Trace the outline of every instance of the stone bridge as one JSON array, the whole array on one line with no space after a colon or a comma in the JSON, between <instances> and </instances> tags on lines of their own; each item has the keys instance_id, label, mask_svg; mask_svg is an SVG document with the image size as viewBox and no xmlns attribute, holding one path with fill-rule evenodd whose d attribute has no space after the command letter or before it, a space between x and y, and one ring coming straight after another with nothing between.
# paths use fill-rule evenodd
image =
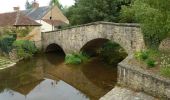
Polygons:
<instances>
[{"instance_id":1,"label":"stone bridge","mask_svg":"<svg viewBox=\"0 0 170 100\"><path fill-rule=\"evenodd\" d=\"M60 30L42 33L42 47L44 51L53 44L55 44L63 50L65 54L70 53L76 52L80 52L84 46L86 46L92 42L93 42L93 45L90 46L93 47L99 43L104 40L110 40L117 43L122 47L123 47L128 54L130 54L134 52L134 51L138 51L144 48L145 47L142 33L141 32L140 26L136 24L115 23L108 22L96 22L87 24L84 25L76 26Z\"/></svg>"}]
</instances>

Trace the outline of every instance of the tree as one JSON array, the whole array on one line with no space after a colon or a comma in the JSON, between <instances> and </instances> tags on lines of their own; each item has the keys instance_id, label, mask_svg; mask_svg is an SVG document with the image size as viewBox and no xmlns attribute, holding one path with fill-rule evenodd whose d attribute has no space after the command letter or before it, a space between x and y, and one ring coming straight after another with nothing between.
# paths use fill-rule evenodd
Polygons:
<instances>
[{"instance_id":1,"label":"tree","mask_svg":"<svg viewBox=\"0 0 170 100\"><path fill-rule=\"evenodd\" d=\"M32 4L27 0L25 4L25 9L31 9L32 8Z\"/></svg>"},{"instance_id":2,"label":"tree","mask_svg":"<svg viewBox=\"0 0 170 100\"><path fill-rule=\"evenodd\" d=\"M83 24L96 21L109 21L118 22L119 19L118 18L120 10L122 5L129 5L131 1L132 0L75 0L75 5L69 8L66 14L69 20L72 25Z\"/></svg>"},{"instance_id":3,"label":"tree","mask_svg":"<svg viewBox=\"0 0 170 100\"><path fill-rule=\"evenodd\" d=\"M167 37L170 36L170 7L169 9L170 4L170 0L136 0L128 7L124 7L122 11L122 15L126 18L128 17L126 16L133 15L132 19L133 19L140 23L141 25L142 30L144 35L145 43L147 46L147 47L151 48L158 49L158 47L161 41Z\"/></svg>"},{"instance_id":4,"label":"tree","mask_svg":"<svg viewBox=\"0 0 170 100\"><path fill-rule=\"evenodd\" d=\"M60 10L64 9L63 8L63 7L59 2L58 0L51 0L49 4L51 6L55 6L55 5L59 7Z\"/></svg>"}]
</instances>

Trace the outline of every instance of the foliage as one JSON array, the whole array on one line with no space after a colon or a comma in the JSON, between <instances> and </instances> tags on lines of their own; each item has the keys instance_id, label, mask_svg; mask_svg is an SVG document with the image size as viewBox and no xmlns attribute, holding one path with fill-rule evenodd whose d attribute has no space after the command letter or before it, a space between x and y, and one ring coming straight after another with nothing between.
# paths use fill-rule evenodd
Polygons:
<instances>
[{"instance_id":1,"label":"foliage","mask_svg":"<svg viewBox=\"0 0 170 100\"><path fill-rule=\"evenodd\" d=\"M126 18L126 21L129 22L133 20L135 20L138 22L140 22L142 30L144 34L144 37L146 45L150 48L155 48L157 49L161 41L167 37L170 36L170 10L169 5L170 7L170 1L164 0L136 0L130 5L132 6L127 7L123 7L122 12L121 10L122 17Z\"/></svg>"},{"instance_id":2,"label":"foliage","mask_svg":"<svg viewBox=\"0 0 170 100\"><path fill-rule=\"evenodd\" d=\"M32 7L32 3L31 3L27 0L25 4L25 9L31 9Z\"/></svg>"},{"instance_id":3,"label":"foliage","mask_svg":"<svg viewBox=\"0 0 170 100\"><path fill-rule=\"evenodd\" d=\"M83 24L96 21L111 21L118 22L119 19L118 18L120 11L122 5L129 5L131 1L132 0L76 0L74 5L67 10L66 15L69 20L71 24L72 25L76 25Z\"/></svg>"},{"instance_id":4,"label":"foliage","mask_svg":"<svg viewBox=\"0 0 170 100\"><path fill-rule=\"evenodd\" d=\"M161 75L162 75L166 77L169 77L170 79L170 67L164 67L163 69L162 67L160 71Z\"/></svg>"},{"instance_id":5,"label":"foliage","mask_svg":"<svg viewBox=\"0 0 170 100\"><path fill-rule=\"evenodd\" d=\"M66 65L67 64L71 64L75 65L83 63L87 61L88 61L89 57L89 56L84 53L81 52L77 54L75 53L66 55L65 60Z\"/></svg>"},{"instance_id":6,"label":"foliage","mask_svg":"<svg viewBox=\"0 0 170 100\"><path fill-rule=\"evenodd\" d=\"M119 47L121 46L115 43L113 43L109 41L110 42L105 43L99 50L98 53L99 55L103 60L104 61L109 64L116 64L123 60L127 55L125 51L124 52L123 48Z\"/></svg>"},{"instance_id":7,"label":"foliage","mask_svg":"<svg viewBox=\"0 0 170 100\"><path fill-rule=\"evenodd\" d=\"M135 17L135 9L131 9L130 6L122 6L122 7L119 18L120 18L119 22L128 23L137 23L138 22Z\"/></svg>"},{"instance_id":8,"label":"foliage","mask_svg":"<svg viewBox=\"0 0 170 100\"><path fill-rule=\"evenodd\" d=\"M2 52L9 53L12 49L12 45L15 40L16 40L16 36L14 35L5 35L1 37L0 40L0 48Z\"/></svg>"},{"instance_id":9,"label":"foliage","mask_svg":"<svg viewBox=\"0 0 170 100\"><path fill-rule=\"evenodd\" d=\"M148 68L151 68L156 66L157 65L157 61L156 60L159 55L160 57L160 55L159 51L154 50L150 49L142 51L139 52L136 52L134 56L136 57L134 58L137 58L139 60L144 61L147 65Z\"/></svg>"},{"instance_id":10,"label":"foliage","mask_svg":"<svg viewBox=\"0 0 170 100\"><path fill-rule=\"evenodd\" d=\"M149 55L148 51L139 51L141 52L136 52L135 55L136 58L144 61L144 60L148 59Z\"/></svg>"},{"instance_id":11,"label":"foliage","mask_svg":"<svg viewBox=\"0 0 170 100\"><path fill-rule=\"evenodd\" d=\"M37 52L37 49L35 45L32 41L24 40L16 40L13 44L14 47L17 51L18 56L22 58L28 58L32 56L33 54Z\"/></svg>"},{"instance_id":12,"label":"foliage","mask_svg":"<svg viewBox=\"0 0 170 100\"><path fill-rule=\"evenodd\" d=\"M31 28L23 28L21 29L17 29L16 28L15 33L17 33L17 36L20 37L25 37L28 33L29 35L29 33L31 30Z\"/></svg>"},{"instance_id":13,"label":"foliage","mask_svg":"<svg viewBox=\"0 0 170 100\"><path fill-rule=\"evenodd\" d=\"M60 10L61 9L62 11L63 7L59 2L58 0L51 0L49 4L51 6L55 6L56 4L57 8L58 6Z\"/></svg>"},{"instance_id":14,"label":"foliage","mask_svg":"<svg viewBox=\"0 0 170 100\"><path fill-rule=\"evenodd\" d=\"M155 67L156 63L156 61L150 58L146 60L146 65L147 63L148 68L152 68Z\"/></svg>"},{"instance_id":15,"label":"foliage","mask_svg":"<svg viewBox=\"0 0 170 100\"><path fill-rule=\"evenodd\" d=\"M168 77L170 77L170 54L168 55L162 54L161 57L161 68L160 72L163 76Z\"/></svg>"}]
</instances>

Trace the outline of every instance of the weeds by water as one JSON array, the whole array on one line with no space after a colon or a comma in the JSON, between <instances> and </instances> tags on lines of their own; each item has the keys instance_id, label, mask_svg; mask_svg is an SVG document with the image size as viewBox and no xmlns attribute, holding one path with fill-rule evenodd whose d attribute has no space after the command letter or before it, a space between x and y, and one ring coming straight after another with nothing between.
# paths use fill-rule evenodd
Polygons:
<instances>
[{"instance_id":1,"label":"weeds by water","mask_svg":"<svg viewBox=\"0 0 170 100\"><path fill-rule=\"evenodd\" d=\"M75 53L66 55L65 59L65 63L68 64L76 65L79 64L84 63L88 61L90 57L86 54L82 52L78 53Z\"/></svg>"}]
</instances>

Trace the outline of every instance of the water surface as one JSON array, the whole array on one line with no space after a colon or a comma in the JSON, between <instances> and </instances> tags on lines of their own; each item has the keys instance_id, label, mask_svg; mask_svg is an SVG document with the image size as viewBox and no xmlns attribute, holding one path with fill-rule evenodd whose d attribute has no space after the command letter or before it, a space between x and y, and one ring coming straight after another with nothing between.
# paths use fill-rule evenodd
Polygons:
<instances>
[{"instance_id":1,"label":"water surface","mask_svg":"<svg viewBox=\"0 0 170 100\"><path fill-rule=\"evenodd\" d=\"M24 60L18 63L16 66L3 70L0 71L0 100L97 100L104 95L114 87L116 83L117 77L117 72L116 66L109 66L104 63L99 59L98 58L94 58L87 63L86 64L78 65L66 65L64 62L64 56L53 54L45 54L43 55L38 55L32 58L33 59Z\"/></svg>"}]
</instances>

